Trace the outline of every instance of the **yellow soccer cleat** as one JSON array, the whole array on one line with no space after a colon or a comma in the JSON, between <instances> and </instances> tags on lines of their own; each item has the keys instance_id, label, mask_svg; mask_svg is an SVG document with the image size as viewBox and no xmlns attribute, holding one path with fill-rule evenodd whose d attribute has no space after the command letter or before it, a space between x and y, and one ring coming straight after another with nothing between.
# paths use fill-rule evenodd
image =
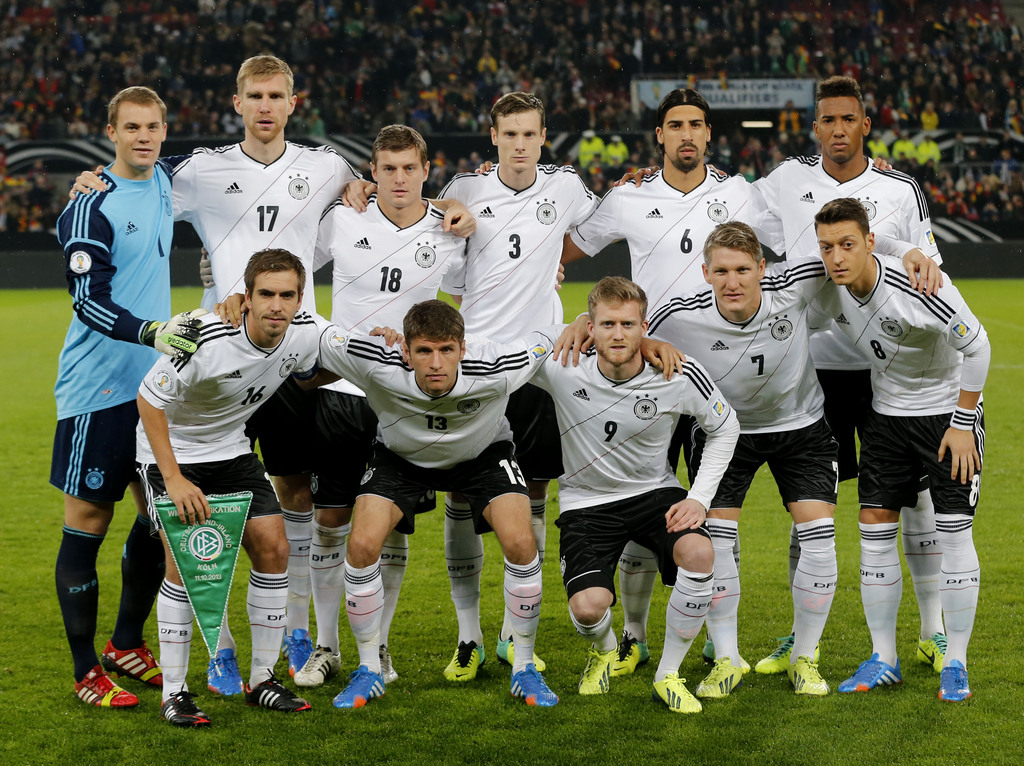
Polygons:
<instances>
[{"instance_id":1,"label":"yellow soccer cleat","mask_svg":"<svg viewBox=\"0 0 1024 766\"><path fill-rule=\"evenodd\" d=\"M485 663L485 655L483 647L479 647L474 640L469 642L460 642L458 647L451 661L443 672L446 679L453 682L467 682L476 678L479 667Z\"/></svg>"},{"instance_id":2,"label":"yellow soccer cleat","mask_svg":"<svg viewBox=\"0 0 1024 766\"><path fill-rule=\"evenodd\" d=\"M800 656L787 670L788 677L797 695L816 696L825 696L830 692L830 687L820 674L817 663L806 656Z\"/></svg>"},{"instance_id":3,"label":"yellow soccer cleat","mask_svg":"<svg viewBox=\"0 0 1024 766\"><path fill-rule=\"evenodd\" d=\"M618 655L617 648L604 653L592 647L588 652L588 660L578 685L578 690L581 695L595 695L608 693L610 685L610 669L612 663Z\"/></svg>"},{"instance_id":4,"label":"yellow soccer cleat","mask_svg":"<svg viewBox=\"0 0 1024 766\"><path fill-rule=\"evenodd\" d=\"M654 683L653 687L652 698L667 705L670 710L677 713L699 713L702 709L701 704L685 686L685 679L679 678L677 673L670 673L663 679Z\"/></svg>"},{"instance_id":5,"label":"yellow soccer cleat","mask_svg":"<svg viewBox=\"0 0 1024 766\"><path fill-rule=\"evenodd\" d=\"M738 688L742 685L743 673L742 667L733 666L729 657L723 657L716 661L713 669L698 686L695 693L698 698L705 699L715 699L728 697L734 689Z\"/></svg>"}]
</instances>

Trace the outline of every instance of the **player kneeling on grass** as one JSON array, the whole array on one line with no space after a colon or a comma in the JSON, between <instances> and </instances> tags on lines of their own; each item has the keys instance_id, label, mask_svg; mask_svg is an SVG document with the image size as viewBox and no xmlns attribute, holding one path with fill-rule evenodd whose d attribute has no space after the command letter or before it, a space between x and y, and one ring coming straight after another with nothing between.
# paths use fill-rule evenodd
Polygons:
<instances>
[{"instance_id":1,"label":"player kneeling on grass","mask_svg":"<svg viewBox=\"0 0 1024 766\"><path fill-rule=\"evenodd\" d=\"M862 602L872 641L872 656L838 687L840 692L863 692L903 680L896 648L896 622L903 585L897 547L899 508L913 505L921 475L929 478L941 554L939 593L947 639L938 695L941 700L960 701L971 697L966 668L967 648L975 619L980 579L979 561L972 537L973 520L979 499L985 431L981 395L992 354L986 331L947 277L934 296L916 293L896 261L873 253L874 238L862 203L855 199L837 199L825 205L815 217L816 236L834 287L819 296L826 314L872 364L872 407L861 436L859 482L861 549L860 569Z\"/></svg>"},{"instance_id":2,"label":"player kneeling on grass","mask_svg":"<svg viewBox=\"0 0 1024 766\"><path fill-rule=\"evenodd\" d=\"M660 373L646 363L639 349L646 330L647 295L638 285L619 276L602 279L588 295L588 326L596 351L569 368L553 359L542 365L533 382L553 395L561 437L565 472L559 480L561 567L573 622L580 634L593 641L579 687L580 694L603 694L609 691L610 666L618 655L610 608L615 600L615 568L624 547L632 540L656 552L663 582L673 588L667 607L664 651L655 676L653 695L676 713L698 713L702 707L678 675L680 664L703 623L712 601L714 551L706 523L707 510L732 456L740 431L736 415L703 367L693 360L683 360L678 375ZM694 416L707 435L702 464L688 495L668 465L668 448L681 414Z\"/></svg>"},{"instance_id":3,"label":"player kneeling on grass","mask_svg":"<svg viewBox=\"0 0 1024 766\"><path fill-rule=\"evenodd\" d=\"M252 256L245 273L247 314L239 329L223 324L215 314L204 318L196 352L191 359L157 363L143 381L137 398L140 415L137 443L137 459L153 523L161 525L153 500L166 493L174 503L182 523L205 522L212 514L205 494L249 491L253 494L242 543L252 562L247 599L252 638L252 661L244 698L247 704L285 712L309 711L309 704L284 687L273 675L285 625L289 551L279 503L264 469L243 434L245 422L262 399L273 394L291 373L315 372L319 332L312 316L298 312L306 276L300 260L285 250L264 250ZM193 627L193 612L165 534L161 531L167 570L157 601L163 681L162 716L175 725L187 727L209 726L210 720L196 705L185 681Z\"/></svg>"}]
</instances>

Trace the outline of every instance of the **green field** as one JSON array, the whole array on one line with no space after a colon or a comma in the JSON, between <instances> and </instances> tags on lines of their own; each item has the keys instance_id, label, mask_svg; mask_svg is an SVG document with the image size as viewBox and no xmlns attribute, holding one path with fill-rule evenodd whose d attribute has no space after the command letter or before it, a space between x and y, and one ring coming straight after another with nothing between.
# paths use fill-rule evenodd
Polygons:
<instances>
[{"instance_id":1,"label":"green field","mask_svg":"<svg viewBox=\"0 0 1024 766\"><path fill-rule=\"evenodd\" d=\"M1024 523L1018 504L1024 485L1018 469L1024 459L1022 366L1011 350L1024 348L1024 320L1020 316L1022 281L958 282L992 339L994 354L986 393L987 439L985 477L975 535L984 579L969 665L973 699L958 706L937 701L938 675L914 660L918 614L907 572L898 634L905 683L865 695L831 695L822 699L795 698L785 677L751 675L728 700L706 703L700 716L673 716L649 697L663 630L667 590L659 588L650 614L652 661L631 678L614 679L609 696L583 699L574 690L585 660L585 644L571 626L557 567L556 501L549 508L549 556L537 652L548 662L547 679L562 701L554 710L533 710L510 698L508 669L494 663L493 646L502 615L501 555L495 540L487 539L482 611L488 660L475 683L454 689L441 675L458 638L443 556L441 512L420 519L412 541L410 564L389 644L400 678L382 699L359 711L337 711L330 705L344 678L309 692L312 712L291 718L244 706L239 698L221 699L205 691L206 651L198 637L193 643L191 684L215 724L207 731L177 731L158 718L160 692L125 683L143 699L139 708L119 712L85 707L72 693L71 667L54 590L53 568L62 528L62 495L47 483L55 413L52 393L57 357L71 311L68 295L59 290L0 291L0 322L14 346L0 363L0 465L0 539L2 546L0 589L0 763L372 763L811 764L879 763L1018 764L1024 724L1024 665L1021 661ZM792 611L786 578L789 524L767 471L762 471L747 499L741 525L743 598L740 607L740 649L753 662L774 648L774 637L788 633ZM859 600L856 485L843 484L836 516L841 581L821 647L821 671L834 688L869 655L870 643ZM119 551L134 513L130 503L121 504L101 556L100 649L112 628L119 590ZM232 621L244 670L248 665L243 576L238 576L232 596ZM697 643L681 668L691 690L706 671ZM586 285L566 285L562 299L570 316L585 304ZM198 305L198 289L175 290L175 311ZM343 673L354 670L356 653L352 640L342 647ZM146 633L154 645L155 614Z\"/></svg>"}]
</instances>

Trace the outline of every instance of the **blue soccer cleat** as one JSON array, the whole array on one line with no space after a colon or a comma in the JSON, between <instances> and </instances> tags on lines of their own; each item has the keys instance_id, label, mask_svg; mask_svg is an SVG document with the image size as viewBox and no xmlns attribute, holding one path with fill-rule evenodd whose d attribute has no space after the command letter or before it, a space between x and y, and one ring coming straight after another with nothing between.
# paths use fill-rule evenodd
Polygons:
<instances>
[{"instance_id":1,"label":"blue soccer cleat","mask_svg":"<svg viewBox=\"0 0 1024 766\"><path fill-rule=\"evenodd\" d=\"M512 675L511 682L511 692L513 696L523 698L527 705L543 707L552 707L558 704L558 697L547 685L543 677L534 664L530 663L521 671Z\"/></svg>"},{"instance_id":2,"label":"blue soccer cleat","mask_svg":"<svg viewBox=\"0 0 1024 766\"><path fill-rule=\"evenodd\" d=\"M369 670L367 666L361 665L350 674L347 685L344 690L337 695L332 702L336 708L351 709L359 708L366 705L369 701L385 694L385 683L380 675Z\"/></svg>"},{"instance_id":3,"label":"blue soccer cleat","mask_svg":"<svg viewBox=\"0 0 1024 766\"><path fill-rule=\"evenodd\" d=\"M294 677L296 673L302 669L312 653L314 648L307 630L297 629L284 638L285 652L288 659L288 671L290 676Z\"/></svg>"},{"instance_id":4,"label":"blue soccer cleat","mask_svg":"<svg viewBox=\"0 0 1024 766\"><path fill-rule=\"evenodd\" d=\"M211 692L227 696L241 694L245 691L234 649L225 648L218 651L210 661L208 667L208 687Z\"/></svg>"},{"instance_id":5,"label":"blue soccer cleat","mask_svg":"<svg viewBox=\"0 0 1024 766\"><path fill-rule=\"evenodd\" d=\"M958 660L951 660L948 666L942 669L940 677L940 688L938 694L940 700L957 702L965 700L973 696L968 684L966 667Z\"/></svg>"},{"instance_id":6,"label":"blue soccer cleat","mask_svg":"<svg viewBox=\"0 0 1024 766\"><path fill-rule=\"evenodd\" d=\"M876 652L870 659L862 663L854 675L841 683L838 688L840 693L855 692L866 692L877 687L902 683L902 676L898 658L895 667L879 660L879 656Z\"/></svg>"}]
</instances>

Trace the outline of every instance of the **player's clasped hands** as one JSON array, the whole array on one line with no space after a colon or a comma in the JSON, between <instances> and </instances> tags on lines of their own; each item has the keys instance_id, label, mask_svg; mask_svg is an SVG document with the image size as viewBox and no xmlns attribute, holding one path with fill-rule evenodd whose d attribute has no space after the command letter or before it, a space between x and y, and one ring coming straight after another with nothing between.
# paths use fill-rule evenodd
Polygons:
<instances>
[{"instance_id":1,"label":"player's clasped hands","mask_svg":"<svg viewBox=\"0 0 1024 766\"><path fill-rule=\"evenodd\" d=\"M705 522L707 514L703 505L697 501L688 498L671 506L665 515L667 530L670 533L699 528Z\"/></svg>"}]
</instances>

